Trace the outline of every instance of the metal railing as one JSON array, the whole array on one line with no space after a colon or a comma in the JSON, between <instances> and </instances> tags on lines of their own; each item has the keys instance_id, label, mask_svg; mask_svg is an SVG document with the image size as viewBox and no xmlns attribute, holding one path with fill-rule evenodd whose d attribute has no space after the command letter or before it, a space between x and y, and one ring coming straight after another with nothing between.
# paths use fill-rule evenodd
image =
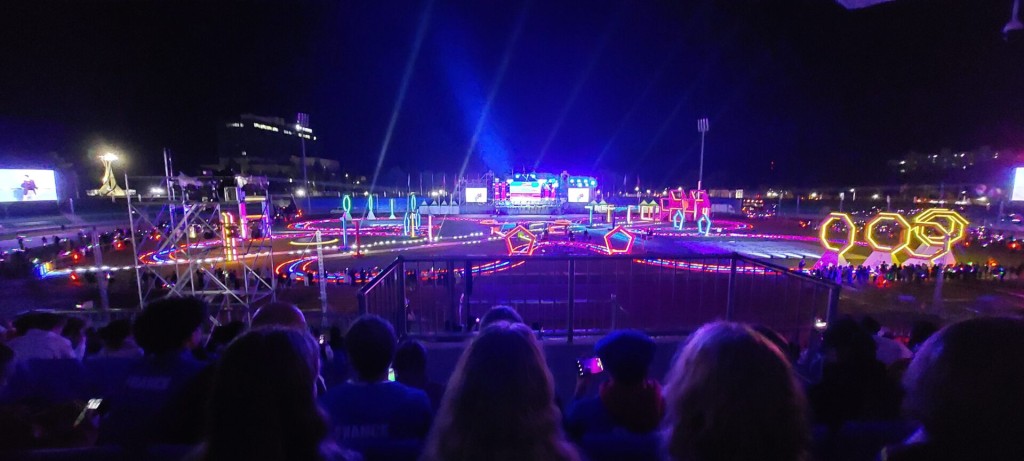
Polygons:
<instances>
[{"instance_id":1,"label":"metal railing","mask_svg":"<svg viewBox=\"0 0 1024 461\"><path fill-rule=\"evenodd\" d=\"M424 338L458 337L471 333L482 314L495 305L513 306L527 323L545 334L564 335L570 343L576 335L602 334L615 329L632 328L655 334L687 334L706 322L719 319L765 325L804 345L818 322L837 316L840 285L737 254L681 256L539 256L408 258L399 257L363 287L358 294L359 314L372 313L392 321L400 335Z\"/></svg>"}]
</instances>

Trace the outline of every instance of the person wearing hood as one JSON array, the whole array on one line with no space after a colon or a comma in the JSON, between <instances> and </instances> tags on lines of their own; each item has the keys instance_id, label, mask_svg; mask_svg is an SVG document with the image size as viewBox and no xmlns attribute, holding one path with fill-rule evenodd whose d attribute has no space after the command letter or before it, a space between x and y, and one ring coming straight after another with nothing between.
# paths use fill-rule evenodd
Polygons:
<instances>
[{"instance_id":1,"label":"person wearing hood","mask_svg":"<svg viewBox=\"0 0 1024 461\"><path fill-rule=\"evenodd\" d=\"M655 342L648 336L640 331L615 331L595 344L596 353L608 375L608 379L600 385L597 396L583 397L577 391L577 399L570 404L566 412L566 424L568 435L574 440L581 440L585 435L610 433L623 431L635 434L646 434L657 430L665 413L665 404L662 394L662 388L658 381L647 376L655 353ZM582 383L593 378L586 374L580 378ZM578 391L585 387L578 385Z\"/></svg>"}]
</instances>

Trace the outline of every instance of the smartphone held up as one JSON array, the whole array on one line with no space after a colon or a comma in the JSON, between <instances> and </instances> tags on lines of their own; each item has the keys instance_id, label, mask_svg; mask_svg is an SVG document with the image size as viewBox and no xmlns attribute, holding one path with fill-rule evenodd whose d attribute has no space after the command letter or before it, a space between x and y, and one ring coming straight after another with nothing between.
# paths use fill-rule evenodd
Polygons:
<instances>
[{"instance_id":1,"label":"smartphone held up","mask_svg":"<svg viewBox=\"0 0 1024 461\"><path fill-rule=\"evenodd\" d=\"M577 369L579 376L593 375L603 372L603 365L599 357L593 357L589 358L577 360Z\"/></svg>"}]
</instances>

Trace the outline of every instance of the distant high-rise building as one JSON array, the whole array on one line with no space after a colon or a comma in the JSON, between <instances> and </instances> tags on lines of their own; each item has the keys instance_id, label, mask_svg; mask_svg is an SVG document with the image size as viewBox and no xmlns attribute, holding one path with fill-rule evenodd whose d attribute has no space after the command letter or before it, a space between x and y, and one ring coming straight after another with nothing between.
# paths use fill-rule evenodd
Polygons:
<instances>
[{"instance_id":1,"label":"distant high-rise building","mask_svg":"<svg viewBox=\"0 0 1024 461\"><path fill-rule=\"evenodd\" d=\"M218 129L218 164L208 164L203 167L218 170L231 170L236 173L260 175L275 177L302 178L302 142L305 141L307 171L311 181L335 179L340 167L338 160L324 158L319 142L312 128L302 125L297 122L287 123L284 118L244 114L236 118L223 122Z\"/></svg>"},{"instance_id":2,"label":"distant high-rise building","mask_svg":"<svg viewBox=\"0 0 1024 461\"><path fill-rule=\"evenodd\" d=\"M1024 160L1024 151L1009 149L993 149L986 146L968 151L957 151L946 149L933 153L920 153L912 152L888 162L889 169L899 181L906 182L989 182L1008 175L1011 168Z\"/></svg>"}]
</instances>

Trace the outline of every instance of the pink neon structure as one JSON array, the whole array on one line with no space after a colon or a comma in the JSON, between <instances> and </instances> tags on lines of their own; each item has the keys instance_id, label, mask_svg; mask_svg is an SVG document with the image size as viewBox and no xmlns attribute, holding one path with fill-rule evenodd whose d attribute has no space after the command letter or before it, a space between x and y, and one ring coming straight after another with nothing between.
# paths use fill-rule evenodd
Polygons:
<instances>
[{"instance_id":1,"label":"pink neon structure","mask_svg":"<svg viewBox=\"0 0 1024 461\"><path fill-rule=\"evenodd\" d=\"M706 191L702 190L690 190L688 195L681 189L669 190L669 196L661 199L661 204L660 217L662 221L670 220L677 210L681 210L687 220L695 221L706 213L710 216L711 201Z\"/></svg>"},{"instance_id":2,"label":"pink neon structure","mask_svg":"<svg viewBox=\"0 0 1024 461\"><path fill-rule=\"evenodd\" d=\"M702 216L706 215L710 216L710 201L707 192L704 190L690 190L689 193L690 197L688 210L685 212L693 218L694 222Z\"/></svg>"},{"instance_id":3,"label":"pink neon structure","mask_svg":"<svg viewBox=\"0 0 1024 461\"><path fill-rule=\"evenodd\" d=\"M669 196L661 199L661 208L660 219L662 220L671 219L677 210L683 210L685 215L685 211L687 207L687 201L686 197L681 189L669 190Z\"/></svg>"},{"instance_id":4,"label":"pink neon structure","mask_svg":"<svg viewBox=\"0 0 1024 461\"><path fill-rule=\"evenodd\" d=\"M635 239L635 235L627 231L623 226L619 225L604 235L604 239L608 255L609 254L627 254L631 252ZM612 247L611 240L612 236L617 233L625 235L628 240L624 249L616 249Z\"/></svg>"}]
</instances>

